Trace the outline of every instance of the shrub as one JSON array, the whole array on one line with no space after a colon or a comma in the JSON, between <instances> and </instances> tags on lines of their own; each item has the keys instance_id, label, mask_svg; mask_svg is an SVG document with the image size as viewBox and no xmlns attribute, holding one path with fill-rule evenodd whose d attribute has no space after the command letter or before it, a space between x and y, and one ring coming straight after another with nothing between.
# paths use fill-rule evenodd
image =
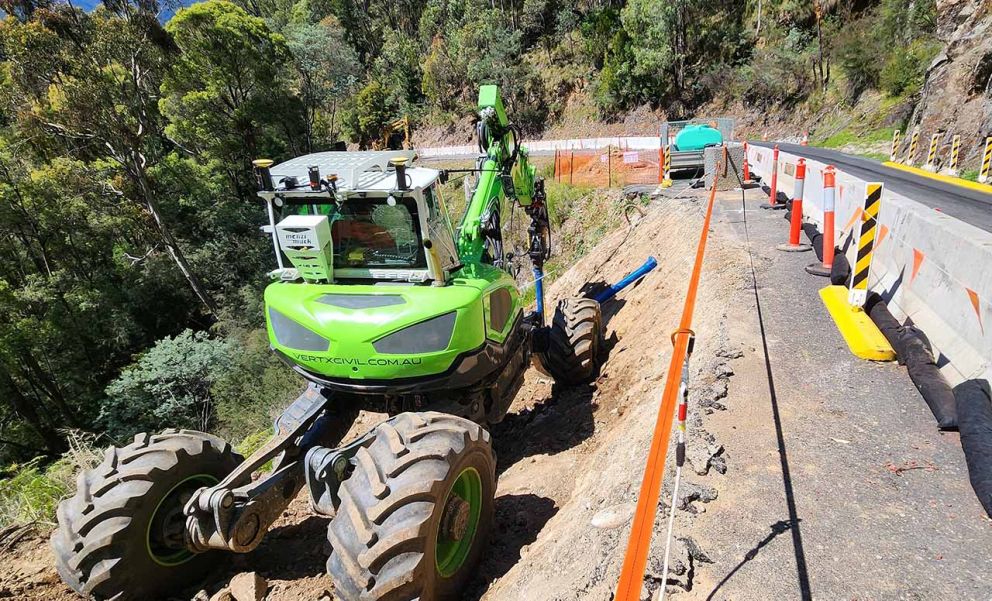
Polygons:
<instances>
[{"instance_id":1,"label":"shrub","mask_svg":"<svg viewBox=\"0 0 992 601\"><path fill-rule=\"evenodd\" d=\"M891 53L880 73L880 86L882 90L891 96L899 96L907 92L914 92L920 89L924 82L926 70L939 48L939 44L921 40L917 40L910 45L908 49L900 48Z\"/></svg>"},{"instance_id":2,"label":"shrub","mask_svg":"<svg viewBox=\"0 0 992 601\"><path fill-rule=\"evenodd\" d=\"M187 428L207 430L213 419L213 401L210 390L212 384L230 370L231 362L231 346L222 340L209 338L206 333L187 330L175 337L161 339L106 388L107 397L101 408L100 419L112 436L122 439L141 431L153 432L168 427Z\"/></svg>"},{"instance_id":3,"label":"shrub","mask_svg":"<svg viewBox=\"0 0 992 601\"><path fill-rule=\"evenodd\" d=\"M398 112L395 102L388 89L381 83L375 80L370 80L352 100L344 116L344 126L353 141L357 142L362 148L369 148L380 140L388 125Z\"/></svg>"},{"instance_id":4,"label":"shrub","mask_svg":"<svg viewBox=\"0 0 992 601\"><path fill-rule=\"evenodd\" d=\"M305 387L303 380L274 356L269 348L265 329L262 328L234 335L236 354L231 360L230 368L212 384L211 391L216 411L217 429L219 434L234 442L263 430L270 433L272 421Z\"/></svg>"},{"instance_id":5,"label":"shrub","mask_svg":"<svg viewBox=\"0 0 992 601\"><path fill-rule=\"evenodd\" d=\"M762 110L779 105L792 105L811 94L815 86L809 57L804 54L773 48L767 48L757 51L750 63L736 68L724 65L718 66L703 77L705 83L725 90L731 97L740 99Z\"/></svg>"}]
</instances>

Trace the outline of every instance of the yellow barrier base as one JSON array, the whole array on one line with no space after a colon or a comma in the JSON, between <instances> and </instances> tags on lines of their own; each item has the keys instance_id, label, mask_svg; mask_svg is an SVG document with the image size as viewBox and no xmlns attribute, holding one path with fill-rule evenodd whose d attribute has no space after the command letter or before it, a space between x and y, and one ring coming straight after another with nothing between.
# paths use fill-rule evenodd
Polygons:
<instances>
[{"instance_id":1,"label":"yellow barrier base","mask_svg":"<svg viewBox=\"0 0 992 601\"><path fill-rule=\"evenodd\" d=\"M972 190L985 193L992 194L992 185L978 183L952 176L930 172L923 169L889 161L885 161L883 165L910 173L951 184Z\"/></svg>"},{"instance_id":2,"label":"yellow barrier base","mask_svg":"<svg viewBox=\"0 0 992 601\"><path fill-rule=\"evenodd\" d=\"M865 311L859 308L852 307L848 302L848 289L844 286L828 286L819 291L820 296L853 354L860 358L873 361L888 361L895 360L896 356L895 352L884 336Z\"/></svg>"}]
</instances>

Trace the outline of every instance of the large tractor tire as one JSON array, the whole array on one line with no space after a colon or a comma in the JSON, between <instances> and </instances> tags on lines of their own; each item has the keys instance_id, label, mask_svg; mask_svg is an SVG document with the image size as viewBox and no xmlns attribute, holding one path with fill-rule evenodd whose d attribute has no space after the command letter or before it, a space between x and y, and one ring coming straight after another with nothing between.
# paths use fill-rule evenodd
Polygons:
<instances>
[{"instance_id":1,"label":"large tractor tire","mask_svg":"<svg viewBox=\"0 0 992 601\"><path fill-rule=\"evenodd\" d=\"M573 386L588 382L596 375L602 338L602 321L600 305L595 300L584 298L567 298L558 302L550 329L548 350L536 356L543 370L554 379L556 383L565 386Z\"/></svg>"},{"instance_id":2,"label":"large tractor tire","mask_svg":"<svg viewBox=\"0 0 992 601\"><path fill-rule=\"evenodd\" d=\"M58 527L51 539L57 570L66 584L79 593L91 599L116 601L158 599L198 581L217 562L213 553L193 554L184 545L185 520L182 508L197 489L218 483L243 460L225 441L204 433L185 430L170 430L158 435L140 434L126 447L108 449L103 462L96 468L79 474L76 495L60 503L57 514Z\"/></svg>"},{"instance_id":3,"label":"large tractor tire","mask_svg":"<svg viewBox=\"0 0 992 601\"><path fill-rule=\"evenodd\" d=\"M495 460L488 432L471 421L439 412L404 413L378 426L372 443L358 451L354 472L338 490L341 502L327 530L332 551L326 566L333 581L335 599L346 601L435 601L461 598L464 586L487 543L493 519L495 487Z\"/></svg>"}]
</instances>

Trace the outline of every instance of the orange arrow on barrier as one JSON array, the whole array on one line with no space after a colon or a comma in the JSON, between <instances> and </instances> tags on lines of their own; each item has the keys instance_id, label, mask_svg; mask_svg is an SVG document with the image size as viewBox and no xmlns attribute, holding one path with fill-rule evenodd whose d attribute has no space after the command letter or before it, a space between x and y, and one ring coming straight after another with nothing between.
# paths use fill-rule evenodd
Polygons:
<instances>
[{"instance_id":1,"label":"orange arrow on barrier","mask_svg":"<svg viewBox=\"0 0 992 601\"><path fill-rule=\"evenodd\" d=\"M846 233L856 222L860 220L863 214L863 209L859 207L860 208L856 208L850 219L845 226L842 231L842 233Z\"/></svg>"},{"instance_id":2,"label":"orange arrow on barrier","mask_svg":"<svg viewBox=\"0 0 992 601\"><path fill-rule=\"evenodd\" d=\"M980 307L980 301L979 296L977 292L971 289L966 287L966 290L969 296L972 305L975 311L978 318L980 327L984 336L984 325L983 325Z\"/></svg>"},{"instance_id":3,"label":"orange arrow on barrier","mask_svg":"<svg viewBox=\"0 0 992 601\"><path fill-rule=\"evenodd\" d=\"M913 266L910 279L910 284L912 284L916 278L919 272L925 257L923 252L918 249L913 248Z\"/></svg>"},{"instance_id":4,"label":"orange arrow on barrier","mask_svg":"<svg viewBox=\"0 0 992 601\"><path fill-rule=\"evenodd\" d=\"M884 225L880 225L879 230L878 236L877 240L875 244L875 249L876 251L881 247L882 243L887 235L889 231L888 227Z\"/></svg>"}]
</instances>

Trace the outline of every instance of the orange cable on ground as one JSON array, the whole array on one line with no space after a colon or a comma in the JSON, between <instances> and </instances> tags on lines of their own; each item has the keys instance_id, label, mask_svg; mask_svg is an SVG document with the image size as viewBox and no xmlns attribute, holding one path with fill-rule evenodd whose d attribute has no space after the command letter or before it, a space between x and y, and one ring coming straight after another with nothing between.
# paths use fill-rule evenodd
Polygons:
<instances>
[{"instance_id":1,"label":"orange cable on ground","mask_svg":"<svg viewBox=\"0 0 992 601\"><path fill-rule=\"evenodd\" d=\"M636 510L614 601L640 601L642 583L648 557L674 416L674 411L681 380L680 374L691 336L691 325L704 255L715 198L717 177L714 177L707 209L702 229L679 328L673 336L674 345L666 383L641 486Z\"/></svg>"}]
</instances>

